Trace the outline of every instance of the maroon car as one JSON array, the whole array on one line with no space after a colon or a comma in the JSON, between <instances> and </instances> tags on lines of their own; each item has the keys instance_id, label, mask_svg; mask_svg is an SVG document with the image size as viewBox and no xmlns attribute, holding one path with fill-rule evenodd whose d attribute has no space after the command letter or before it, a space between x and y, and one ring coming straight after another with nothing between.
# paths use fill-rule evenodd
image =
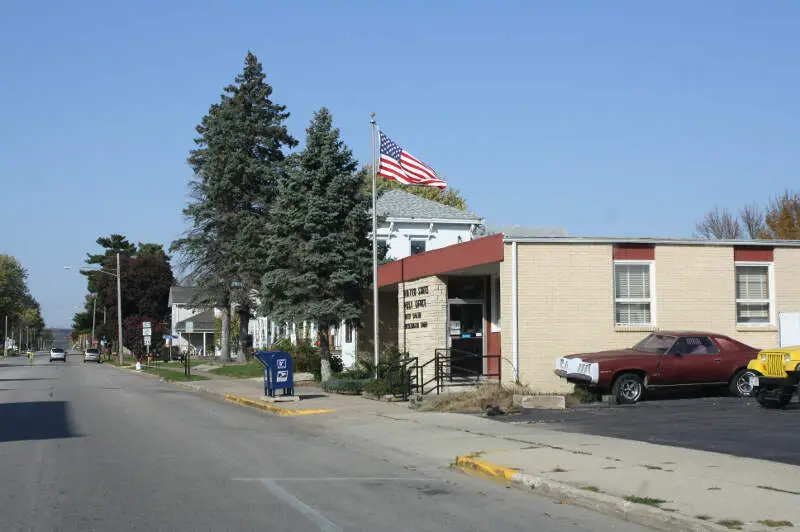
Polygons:
<instances>
[{"instance_id":1,"label":"maroon car","mask_svg":"<svg viewBox=\"0 0 800 532\"><path fill-rule=\"evenodd\" d=\"M748 362L756 357L758 350L724 335L700 332L657 332L649 335L631 348L593 353L570 355L556 359L555 373L569 382L582 385L601 393L610 393L618 404L632 404L640 400L645 390L691 385L696 386L712 386L727 385L734 396L749 396L752 392L750 378L759 374L747 368Z\"/></svg>"}]
</instances>

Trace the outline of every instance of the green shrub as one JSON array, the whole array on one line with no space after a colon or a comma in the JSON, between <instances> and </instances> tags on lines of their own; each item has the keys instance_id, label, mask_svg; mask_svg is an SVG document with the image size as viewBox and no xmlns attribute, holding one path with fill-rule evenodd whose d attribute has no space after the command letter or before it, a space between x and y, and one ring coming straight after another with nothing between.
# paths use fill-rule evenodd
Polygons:
<instances>
[{"instance_id":1,"label":"green shrub","mask_svg":"<svg viewBox=\"0 0 800 532\"><path fill-rule=\"evenodd\" d=\"M292 354L294 369L295 372L308 373L313 373L316 375L320 370L320 357L319 353L311 351L312 352L305 352L301 351L301 352L290 353Z\"/></svg>"},{"instance_id":2,"label":"green shrub","mask_svg":"<svg viewBox=\"0 0 800 532\"><path fill-rule=\"evenodd\" d=\"M363 392L378 396L382 396L403 393L405 390L403 384L398 382L393 382L391 388L388 379L381 379L373 380L375 379L367 381L365 385L364 383Z\"/></svg>"},{"instance_id":3,"label":"green shrub","mask_svg":"<svg viewBox=\"0 0 800 532\"><path fill-rule=\"evenodd\" d=\"M376 396L383 396L389 394L389 385L387 380L381 380L371 380L366 383L363 387L363 391L369 394Z\"/></svg>"},{"instance_id":4,"label":"green shrub","mask_svg":"<svg viewBox=\"0 0 800 532\"><path fill-rule=\"evenodd\" d=\"M331 379L322 383L322 387L325 392L347 394L361 394L364 389L364 386L369 382L369 379Z\"/></svg>"},{"instance_id":5,"label":"green shrub","mask_svg":"<svg viewBox=\"0 0 800 532\"><path fill-rule=\"evenodd\" d=\"M289 338L283 338L273 344L270 350L277 351L285 351L290 353L294 350L294 346Z\"/></svg>"},{"instance_id":6,"label":"green shrub","mask_svg":"<svg viewBox=\"0 0 800 532\"><path fill-rule=\"evenodd\" d=\"M340 373L336 376L338 379L353 380L368 380L372 378L373 374L365 368L361 367L357 362L356 367L351 369L345 370Z\"/></svg>"}]
</instances>

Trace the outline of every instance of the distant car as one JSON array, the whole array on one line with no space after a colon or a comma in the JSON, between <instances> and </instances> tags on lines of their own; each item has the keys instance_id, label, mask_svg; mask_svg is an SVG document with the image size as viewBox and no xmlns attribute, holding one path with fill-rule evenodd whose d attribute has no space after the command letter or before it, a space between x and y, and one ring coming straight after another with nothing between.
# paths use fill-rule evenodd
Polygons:
<instances>
[{"instance_id":1,"label":"distant car","mask_svg":"<svg viewBox=\"0 0 800 532\"><path fill-rule=\"evenodd\" d=\"M94 362L101 363L101 356L99 350L95 348L87 348L84 354L84 363L89 362Z\"/></svg>"},{"instance_id":2,"label":"distant car","mask_svg":"<svg viewBox=\"0 0 800 532\"><path fill-rule=\"evenodd\" d=\"M66 363L66 357L67 355L65 350L60 348L52 348L50 351L50 362L54 361L59 360Z\"/></svg>"},{"instance_id":3,"label":"distant car","mask_svg":"<svg viewBox=\"0 0 800 532\"><path fill-rule=\"evenodd\" d=\"M566 356L558 358L555 365L555 373L569 382L583 385L599 393L610 393L617 404L631 404L639 401L646 390L684 386L715 386L726 385L732 395L741 397L752 396L753 390L751 378L759 376L757 372L748 368L748 363L757 356L758 350L724 335L700 332L658 332L649 335L630 349L624 349Z\"/></svg>"}]
</instances>

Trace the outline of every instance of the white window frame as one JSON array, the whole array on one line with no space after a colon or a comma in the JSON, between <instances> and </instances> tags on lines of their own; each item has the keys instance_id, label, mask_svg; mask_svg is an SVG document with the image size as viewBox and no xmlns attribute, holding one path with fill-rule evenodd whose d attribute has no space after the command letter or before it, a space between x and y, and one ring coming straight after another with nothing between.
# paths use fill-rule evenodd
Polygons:
<instances>
[{"instance_id":1,"label":"white window frame","mask_svg":"<svg viewBox=\"0 0 800 532\"><path fill-rule=\"evenodd\" d=\"M612 314L615 328L620 329L654 328L657 322L656 309L655 260L612 260L612 288L613 292L612 309ZM650 298L617 298L616 289L617 285L616 278L616 265L649 265ZM617 318L616 305L619 303L626 304L649 303L650 307L650 323L634 324L625 324L617 322Z\"/></svg>"},{"instance_id":2,"label":"white window frame","mask_svg":"<svg viewBox=\"0 0 800 532\"><path fill-rule=\"evenodd\" d=\"M761 261L736 261L734 264L734 290L735 306L734 304L735 319L737 328L753 328L776 327L775 296L774 263ZM746 266L767 267L767 273L768 277L767 282L769 293L769 297L766 299L753 300L755 299L739 299L736 294L738 280L736 271L738 266ZM753 323L739 322L738 305L741 303L754 303L759 304L768 303L768 308L769 322Z\"/></svg>"}]
</instances>

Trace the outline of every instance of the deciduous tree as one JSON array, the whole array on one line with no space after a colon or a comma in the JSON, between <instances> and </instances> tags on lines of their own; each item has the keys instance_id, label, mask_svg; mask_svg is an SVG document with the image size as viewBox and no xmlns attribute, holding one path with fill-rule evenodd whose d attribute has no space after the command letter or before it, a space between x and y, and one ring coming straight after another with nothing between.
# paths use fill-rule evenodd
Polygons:
<instances>
[{"instance_id":1,"label":"deciduous tree","mask_svg":"<svg viewBox=\"0 0 800 532\"><path fill-rule=\"evenodd\" d=\"M765 226L761 237L767 239L790 240L800 240L800 195L787 190L773 198L770 202L767 208L764 220Z\"/></svg>"},{"instance_id":2,"label":"deciduous tree","mask_svg":"<svg viewBox=\"0 0 800 532\"><path fill-rule=\"evenodd\" d=\"M707 213L702 221L696 224L696 232L699 237L710 239L723 239L732 240L741 238L741 227L737 218L732 215L728 210L716 208Z\"/></svg>"},{"instance_id":3,"label":"deciduous tree","mask_svg":"<svg viewBox=\"0 0 800 532\"><path fill-rule=\"evenodd\" d=\"M761 239L766 232L766 226L763 209L756 203L752 203L742 208L740 215L741 219L748 236L751 239Z\"/></svg>"},{"instance_id":4,"label":"deciduous tree","mask_svg":"<svg viewBox=\"0 0 800 532\"><path fill-rule=\"evenodd\" d=\"M7 255L0 255L0 320L4 316L9 316L10 321L19 318L26 305L29 300L29 294L27 284L27 272L15 257Z\"/></svg>"},{"instance_id":5,"label":"deciduous tree","mask_svg":"<svg viewBox=\"0 0 800 532\"><path fill-rule=\"evenodd\" d=\"M96 241L107 250L102 254L87 254L87 263L109 272L116 273L116 253L120 252L122 307L123 317L146 315L160 323L166 319L168 310L167 306L170 287L175 283L169 256L165 253L162 245L153 243L139 243L138 248L130 244L124 236L113 235L109 238L100 238ZM92 294L96 296L95 334L97 338L115 339L117 335L117 281L115 276L96 272L87 277L90 293L85 302L84 311L76 313L73 319L73 330L78 333L91 331L93 307ZM98 263L98 257L104 258ZM105 320L100 319L104 314Z\"/></svg>"}]
</instances>

